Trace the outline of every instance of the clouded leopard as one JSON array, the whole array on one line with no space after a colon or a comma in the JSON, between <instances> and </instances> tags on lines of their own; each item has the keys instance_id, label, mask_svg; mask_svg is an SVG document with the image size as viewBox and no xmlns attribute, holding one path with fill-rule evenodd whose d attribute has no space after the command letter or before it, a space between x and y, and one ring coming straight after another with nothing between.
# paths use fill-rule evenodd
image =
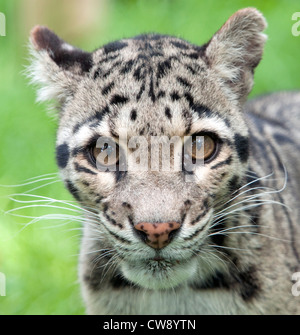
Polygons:
<instances>
[{"instance_id":1,"label":"clouded leopard","mask_svg":"<svg viewBox=\"0 0 300 335\"><path fill-rule=\"evenodd\" d=\"M300 249L299 203L300 197L300 120L300 92L285 92L271 94L246 102L246 98L252 87L254 70L261 59L266 36L262 33L266 26L265 18L256 9L247 8L238 11L215 33L208 43L198 46L173 36L154 34L146 34L109 43L92 52L85 52L66 43L46 27L38 26L31 31L31 42L33 58L30 70L33 82L39 84L38 99L42 101L56 99L59 109L59 124L56 147L56 158L64 183L82 208L84 231L82 238L79 271L82 293L89 314L248 314L300 313L299 300L291 294L292 273L299 271ZM168 159L164 161L163 144L169 144ZM158 139L157 146L153 145L153 138ZM165 170L165 162L172 162Z\"/></svg>"}]
</instances>

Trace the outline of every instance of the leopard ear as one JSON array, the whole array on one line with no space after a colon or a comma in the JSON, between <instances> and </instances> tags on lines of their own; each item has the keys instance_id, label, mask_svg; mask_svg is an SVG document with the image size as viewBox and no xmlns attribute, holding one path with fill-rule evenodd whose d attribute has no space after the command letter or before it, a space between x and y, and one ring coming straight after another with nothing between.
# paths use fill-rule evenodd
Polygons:
<instances>
[{"instance_id":1,"label":"leopard ear","mask_svg":"<svg viewBox=\"0 0 300 335\"><path fill-rule=\"evenodd\" d=\"M43 101L55 99L61 104L68 100L72 96L75 91L79 81L88 73L92 65L92 54L81 50L72 46L61 39L57 35L47 28L43 26L35 26L31 32L30 39L30 48L32 56L32 62L28 69L28 73L32 82L37 84L41 87L38 90L38 101Z\"/></svg>"},{"instance_id":2,"label":"leopard ear","mask_svg":"<svg viewBox=\"0 0 300 335\"><path fill-rule=\"evenodd\" d=\"M261 60L265 41L267 37L262 32L267 26L266 21L262 14L255 8L246 8L238 11L230 17L222 27L214 35L207 45L205 52L206 59L212 70L216 71L217 76L220 78L222 86L226 89L231 99L244 102L252 88L253 82L253 73L255 68Z\"/></svg>"}]
</instances>

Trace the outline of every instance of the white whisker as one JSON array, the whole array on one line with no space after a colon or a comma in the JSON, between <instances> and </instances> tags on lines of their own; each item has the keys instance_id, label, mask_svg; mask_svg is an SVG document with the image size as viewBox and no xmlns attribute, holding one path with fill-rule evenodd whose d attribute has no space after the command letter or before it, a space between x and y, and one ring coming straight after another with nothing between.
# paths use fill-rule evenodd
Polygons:
<instances>
[{"instance_id":1,"label":"white whisker","mask_svg":"<svg viewBox=\"0 0 300 335\"><path fill-rule=\"evenodd\" d=\"M43 181L52 180L53 182L53 179L57 179L57 181L59 181L61 180L57 178L59 177L52 176L54 177L48 177L36 180L31 180L34 178L27 179L29 181L21 184L7 185L2 185L1 183L0 187L11 188L21 187L29 185ZM33 177L35 178L37 177Z\"/></svg>"},{"instance_id":2,"label":"white whisker","mask_svg":"<svg viewBox=\"0 0 300 335\"><path fill-rule=\"evenodd\" d=\"M61 200L55 199L49 197L37 195L27 194L19 193L14 194L10 195L10 199L13 201L17 202L21 202L24 200L19 200L14 198L12 198L17 196L22 197L22 196L29 197L37 198L40 200L47 200L51 202L55 203L55 202L64 204L77 209L80 210L77 212L82 212L82 211L89 214L90 215L95 217L99 217L96 214L85 208L89 208L87 207L83 207L76 205L70 201Z\"/></svg>"},{"instance_id":3,"label":"white whisker","mask_svg":"<svg viewBox=\"0 0 300 335\"><path fill-rule=\"evenodd\" d=\"M38 189L40 189L49 185L51 185L55 183L61 182L61 180L55 180L53 181L52 181L42 185L36 187L24 192L24 194L25 194L29 193Z\"/></svg>"},{"instance_id":4,"label":"white whisker","mask_svg":"<svg viewBox=\"0 0 300 335\"><path fill-rule=\"evenodd\" d=\"M249 252L249 249L245 249L241 248L231 247L216 245L208 244L208 246L214 248L218 248L230 250L242 251L246 251Z\"/></svg>"}]
</instances>

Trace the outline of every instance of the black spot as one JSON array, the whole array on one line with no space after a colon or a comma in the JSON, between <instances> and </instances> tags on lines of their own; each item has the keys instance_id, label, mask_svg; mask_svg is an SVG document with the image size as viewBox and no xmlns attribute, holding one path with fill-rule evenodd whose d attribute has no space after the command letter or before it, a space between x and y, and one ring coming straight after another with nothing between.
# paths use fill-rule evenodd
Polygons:
<instances>
[{"instance_id":1,"label":"black spot","mask_svg":"<svg viewBox=\"0 0 300 335\"><path fill-rule=\"evenodd\" d=\"M259 232L260 228L260 221L261 213L260 215L261 210L261 206L258 206L257 207L245 209L245 211L249 216L249 220L251 224L255 227L255 231L256 233ZM259 199L256 199L255 203L256 203L259 205Z\"/></svg>"},{"instance_id":2,"label":"black spot","mask_svg":"<svg viewBox=\"0 0 300 335\"><path fill-rule=\"evenodd\" d=\"M184 95L184 96L188 102L189 103L189 107L195 111L199 116L200 117L204 116L207 117L211 117L213 114L211 110L207 107L203 105L195 104L194 100L190 93L186 92Z\"/></svg>"},{"instance_id":3,"label":"black spot","mask_svg":"<svg viewBox=\"0 0 300 335\"><path fill-rule=\"evenodd\" d=\"M193 67L189 65L185 65L186 69L188 69L194 76L196 73L196 72L193 68Z\"/></svg>"},{"instance_id":4,"label":"black spot","mask_svg":"<svg viewBox=\"0 0 300 335\"><path fill-rule=\"evenodd\" d=\"M137 113L135 109L133 109L130 114L130 119L133 121L135 121L137 117Z\"/></svg>"},{"instance_id":5,"label":"black spot","mask_svg":"<svg viewBox=\"0 0 300 335\"><path fill-rule=\"evenodd\" d=\"M151 76L149 88L149 97L151 98L152 102L155 102L156 99L154 91L153 76L152 74Z\"/></svg>"},{"instance_id":6,"label":"black spot","mask_svg":"<svg viewBox=\"0 0 300 335\"><path fill-rule=\"evenodd\" d=\"M97 246L96 248L98 249L102 249L102 251L95 253L91 254L87 264L92 268L87 268L86 272L83 277L83 279L87 285L88 285L91 290L96 291L102 288L103 286L103 279L109 280L111 278L107 278L103 277L108 274L107 273L104 266L106 264L110 261L113 256L109 252L108 254L109 249L104 249Z\"/></svg>"},{"instance_id":7,"label":"black spot","mask_svg":"<svg viewBox=\"0 0 300 335\"><path fill-rule=\"evenodd\" d=\"M171 69L171 62L170 60L166 60L166 61L159 63L157 67L157 78L159 79L165 76L168 70Z\"/></svg>"},{"instance_id":8,"label":"black spot","mask_svg":"<svg viewBox=\"0 0 300 335\"><path fill-rule=\"evenodd\" d=\"M106 55L105 58L101 59L97 64L99 65L109 62L111 62L117 58L118 58L119 55L109 56Z\"/></svg>"},{"instance_id":9,"label":"black spot","mask_svg":"<svg viewBox=\"0 0 300 335\"><path fill-rule=\"evenodd\" d=\"M157 95L157 99L165 97L165 91L162 90L161 89Z\"/></svg>"},{"instance_id":10,"label":"black spot","mask_svg":"<svg viewBox=\"0 0 300 335\"><path fill-rule=\"evenodd\" d=\"M99 204L103 198L101 196L97 197L97 199L95 201L95 203Z\"/></svg>"},{"instance_id":11,"label":"black spot","mask_svg":"<svg viewBox=\"0 0 300 335\"><path fill-rule=\"evenodd\" d=\"M210 60L207 56L206 53L206 49L210 41L208 41L208 42L200 46L193 46L193 48L199 57L201 57L208 66L210 66ZM194 57L193 55L192 58Z\"/></svg>"},{"instance_id":12,"label":"black spot","mask_svg":"<svg viewBox=\"0 0 300 335\"><path fill-rule=\"evenodd\" d=\"M182 113L182 115L186 122L185 129L185 134L189 134L189 133L191 129L192 124L191 122L191 118L189 112L187 110L183 110Z\"/></svg>"},{"instance_id":13,"label":"black spot","mask_svg":"<svg viewBox=\"0 0 300 335\"><path fill-rule=\"evenodd\" d=\"M108 77L111 73L111 69L110 69L104 73L101 74L102 73L100 73L102 77L104 79Z\"/></svg>"},{"instance_id":14,"label":"black spot","mask_svg":"<svg viewBox=\"0 0 300 335\"><path fill-rule=\"evenodd\" d=\"M182 77L178 76L177 79L177 80L179 83L181 85L186 88L190 89L192 86L188 81L188 80Z\"/></svg>"},{"instance_id":15,"label":"black spot","mask_svg":"<svg viewBox=\"0 0 300 335\"><path fill-rule=\"evenodd\" d=\"M184 95L185 98L189 104L189 107L192 108L194 107L194 100L190 93L186 92Z\"/></svg>"},{"instance_id":16,"label":"black spot","mask_svg":"<svg viewBox=\"0 0 300 335\"><path fill-rule=\"evenodd\" d=\"M133 287L133 284L125 278L119 274L118 274L111 278L110 283L114 289L117 289L121 288L121 289L125 287Z\"/></svg>"},{"instance_id":17,"label":"black spot","mask_svg":"<svg viewBox=\"0 0 300 335\"><path fill-rule=\"evenodd\" d=\"M74 157L81 153L82 154L84 154L86 150L85 148L81 147L76 147L72 150L71 154L73 158Z\"/></svg>"},{"instance_id":18,"label":"black spot","mask_svg":"<svg viewBox=\"0 0 300 335\"><path fill-rule=\"evenodd\" d=\"M185 119L189 119L190 115L188 111L187 110L183 110L182 113L183 118Z\"/></svg>"},{"instance_id":19,"label":"black spot","mask_svg":"<svg viewBox=\"0 0 300 335\"><path fill-rule=\"evenodd\" d=\"M126 239L120 236L112 231L108 228L107 229L111 236L112 236L116 239L120 241L129 245L132 244L132 241ZM120 228L122 228L121 226Z\"/></svg>"},{"instance_id":20,"label":"black spot","mask_svg":"<svg viewBox=\"0 0 300 335\"><path fill-rule=\"evenodd\" d=\"M239 158L242 163L245 163L247 160L249 156L249 141L248 137L243 136L239 134L235 134L234 139L236 150Z\"/></svg>"},{"instance_id":21,"label":"black spot","mask_svg":"<svg viewBox=\"0 0 300 335\"><path fill-rule=\"evenodd\" d=\"M210 236L212 243L214 243L216 245L221 246L224 244L225 236L222 232L226 227L226 223L223 219L216 224L214 226L211 230L211 238Z\"/></svg>"},{"instance_id":22,"label":"black spot","mask_svg":"<svg viewBox=\"0 0 300 335\"><path fill-rule=\"evenodd\" d=\"M207 200L206 200L203 205L202 211L193 221L192 220L190 224L193 225L197 223L204 217L205 217L209 210L208 203L207 205ZM202 229L204 228L203 226Z\"/></svg>"},{"instance_id":23,"label":"black spot","mask_svg":"<svg viewBox=\"0 0 300 335\"><path fill-rule=\"evenodd\" d=\"M136 100L139 101L143 92L145 91L145 82L143 82L137 95Z\"/></svg>"},{"instance_id":24,"label":"black spot","mask_svg":"<svg viewBox=\"0 0 300 335\"><path fill-rule=\"evenodd\" d=\"M67 165L69 158L70 153L69 148L69 146L65 143L56 147L56 159L57 163L60 168L65 168Z\"/></svg>"},{"instance_id":25,"label":"black spot","mask_svg":"<svg viewBox=\"0 0 300 335\"><path fill-rule=\"evenodd\" d=\"M101 111L97 111L93 116L89 118L89 122L93 121L97 121L99 123L101 120L102 122L103 117L106 113L102 111L100 112Z\"/></svg>"},{"instance_id":26,"label":"black spot","mask_svg":"<svg viewBox=\"0 0 300 335\"><path fill-rule=\"evenodd\" d=\"M180 97L178 93L178 92L175 91L171 93L170 96L172 100L172 101L176 101L180 99Z\"/></svg>"},{"instance_id":27,"label":"black spot","mask_svg":"<svg viewBox=\"0 0 300 335\"><path fill-rule=\"evenodd\" d=\"M149 57L162 57L165 55L161 52L155 51L151 51L149 55L151 56Z\"/></svg>"},{"instance_id":28,"label":"black spot","mask_svg":"<svg viewBox=\"0 0 300 335\"><path fill-rule=\"evenodd\" d=\"M234 176L229 180L228 185L228 189L230 193L231 194L238 190L240 187L240 178L236 175Z\"/></svg>"},{"instance_id":29,"label":"black spot","mask_svg":"<svg viewBox=\"0 0 300 335\"><path fill-rule=\"evenodd\" d=\"M83 123L81 122L80 122L76 124L73 129L73 133L75 133L79 130Z\"/></svg>"},{"instance_id":30,"label":"black spot","mask_svg":"<svg viewBox=\"0 0 300 335\"><path fill-rule=\"evenodd\" d=\"M169 35L153 34L140 34L142 35L138 35L133 38L135 40L140 40L146 42L144 41L152 40L154 41L162 39L169 38Z\"/></svg>"},{"instance_id":31,"label":"black spot","mask_svg":"<svg viewBox=\"0 0 300 335\"><path fill-rule=\"evenodd\" d=\"M73 164L75 165L75 168L77 172L82 172L94 175L98 174L97 173L85 167L81 166L77 163Z\"/></svg>"},{"instance_id":32,"label":"black spot","mask_svg":"<svg viewBox=\"0 0 300 335\"><path fill-rule=\"evenodd\" d=\"M110 112L109 107L107 106L100 111L95 112L95 114L89 117L86 122L88 123L90 122L94 122L88 126L93 127L98 127L99 124L102 120L104 116Z\"/></svg>"},{"instance_id":33,"label":"black spot","mask_svg":"<svg viewBox=\"0 0 300 335\"><path fill-rule=\"evenodd\" d=\"M190 47L186 44L182 42L178 41L171 41L171 44L176 47L180 49L181 49L185 50L189 48Z\"/></svg>"},{"instance_id":34,"label":"black spot","mask_svg":"<svg viewBox=\"0 0 300 335\"><path fill-rule=\"evenodd\" d=\"M127 97L119 95L114 95L111 99L111 104L116 104L116 105L120 104L124 104L128 102L129 99Z\"/></svg>"},{"instance_id":35,"label":"black spot","mask_svg":"<svg viewBox=\"0 0 300 335\"><path fill-rule=\"evenodd\" d=\"M196 52L188 53L181 52L182 55L189 58L194 60L199 58L200 54L199 56L199 53Z\"/></svg>"},{"instance_id":36,"label":"black spot","mask_svg":"<svg viewBox=\"0 0 300 335\"><path fill-rule=\"evenodd\" d=\"M93 77L94 80L98 78L100 76L101 72L102 72L100 68L96 69L98 70L95 70Z\"/></svg>"},{"instance_id":37,"label":"black spot","mask_svg":"<svg viewBox=\"0 0 300 335\"><path fill-rule=\"evenodd\" d=\"M200 65L196 64L186 64L185 66L187 70L188 70L194 75L199 74L204 70Z\"/></svg>"},{"instance_id":38,"label":"black spot","mask_svg":"<svg viewBox=\"0 0 300 335\"><path fill-rule=\"evenodd\" d=\"M229 156L227 159L212 166L211 169L216 169L223 166L228 165L232 162L232 156Z\"/></svg>"},{"instance_id":39,"label":"black spot","mask_svg":"<svg viewBox=\"0 0 300 335\"><path fill-rule=\"evenodd\" d=\"M254 266L250 266L246 271L240 272L239 272L234 276L236 280L240 286L240 294L242 298L244 301L248 301L257 296L258 292L259 292L260 288L256 273L256 270Z\"/></svg>"},{"instance_id":40,"label":"black spot","mask_svg":"<svg viewBox=\"0 0 300 335\"><path fill-rule=\"evenodd\" d=\"M124 66L120 71L121 74L125 74L131 71L132 68L134 63L134 60L128 60L130 61L126 62Z\"/></svg>"},{"instance_id":41,"label":"black spot","mask_svg":"<svg viewBox=\"0 0 300 335\"><path fill-rule=\"evenodd\" d=\"M228 128L232 127L231 126L231 123L229 119L225 116L224 115L222 116L223 120Z\"/></svg>"},{"instance_id":42,"label":"black spot","mask_svg":"<svg viewBox=\"0 0 300 335\"><path fill-rule=\"evenodd\" d=\"M96 267L94 267L98 270L90 271L89 270L89 274L84 275L83 278L84 281L92 291L99 291L97 290L101 289L101 282L103 275L102 271Z\"/></svg>"},{"instance_id":43,"label":"black spot","mask_svg":"<svg viewBox=\"0 0 300 335\"><path fill-rule=\"evenodd\" d=\"M123 64L122 63L122 61L117 61L111 65L110 69L111 71L116 68L120 66L119 65Z\"/></svg>"},{"instance_id":44,"label":"black spot","mask_svg":"<svg viewBox=\"0 0 300 335\"><path fill-rule=\"evenodd\" d=\"M106 105L101 111L101 121L103 117L103 116L111 112L110 111L110 110L108 105Z\"/></svg>"},{"instance_id":45,"label":"black spot","mask_svg":"<svg viewBox=\"0 0 300 335\"><path fill-rule=\"evenodd\" d=\"M131 205L129 203L125 202L123 202L122 205L123 207L128 209L132 209Z\"/></svg>"},{"instance_id":46,"label":"black spot","mask_svg":"<svg viewBox=\"0 0 300 335\"><path fill-rule=\"evenodd\" d=\"M186 241L192 240L193 239L199 235L209 223L208 221L205 225L199 228L193 232L194 233L188 236L183 238ZM192 224L194 224L193 222Z\"/></svg>"},{"instance_id":47,"label":"black spot","mask_svg":"<svg viewBox=\"0 0 300 335\"><path fill-rule=\"evenodd\" d=\"M128 220L132 227L134 227L134 221L132 216L130 214L128 217Z\"/></svg>"},{"instance_id":48,"label":"black spot","mask_svg":"<svg viewBox=\"0 0 300 335\"><path fill-rule=\"evenodd\" d=\"M194 283L191 285L192 289L198 290L207 289L214 289L218 288L229 289L230 287L230 285L227 278L226 278L224 274L219 271L215 271L212 275L203 282L199 283Z\"/></svg>"},{"instance_id":49,"label":"black spot","mask_svg":"<svg viewBox=\"0 0 300 335\"><path fill-rule=\"evenodd\" d=\"M172 115L169 107L166 107L165 110L165 114L169 120L172 118Z\"/></svg>"},{"instance_id":50,"label":"black spot","mask_svg":"<svg viewBox=\"0 0 300 335\"><path fill-rule=\"evenodd\" d=\"M115 68L119 66L122 62L121 61L117 61L113 64L112 64L110 68L105 72L103 72L101 65L94 73L93 78L96 79L99 77L103 78L104 79L108 77L113 71Z\"/></svg>"},{"instance_id":51,"label":"black spot","mask_svg":"<svg viewBox=\"0 0 300 335\"><path fill-rule=\"evenodd\" d=\"M191 284L191 288L196 290L209 289L215 289L219 288L226 289L235 288L239 291L241 296L244 301L249 301L253 298L257 296L260 290L260 286L257 278L255 266L250 266L247 270L242 272L238 271L236 267L231 271L229 275L224 274L219 271L217 271L211 276L207 278L204 282ZM236 263L233 259L231 263Z\"/></svg>"},{"instance_id":52,"label":"black spot","mask_svg":"<svg viewBox=\"0 0 300 335\"><path fill-rule=\"evenodd\" d=\"M142 53L138 55L137 58L138 60L143 59L141 60L148 61L149 60L149 56ZM151 44L147 44L147 46L150 46L151 49L151 46L150 45Z\"/></svg>"},{"instance_id":53,"label":"black spot","mask_svg":"<svg viewBox=\"0 0 300 335\"><path fill-rule=\"evenodd\" d=\"M201 118L201 116L210 117L213 115L212 111L207 107L203 105L194 105L193 108L197 113Z\"/></svg>"},{"instance_id":54,"label":"black spot","mask_svg":"<svg viewBox=\"0 0 300 335\"><path fill-rule=\"evenodd\" d=\"M115 84L116 83L112 82L110 83L102 89L102 94L105 95L106 95L111 91Z\"/></svg>"},{"instance_id":55,"label":"black spot","mask_svg":"<svg viewBox=\"0 0 300 335\"><path fill-rule=\"evenodd\" d=\"M107 54L113 52L118 51L126 47L129 44L120 41L116 41L105 45L104 48L104 52Z\"/></svg>"},{"instance_id":56,"label":"black spot","mask_svg":"<svg viewBox=\"0 0 300 335\"><path fill-rule=\"evenodd\" d=\"M118 226L121 230L123 227L123 225L119 223L118 223L112 218L107 214L107 211L103 211L103 213L105 217L109 222L115 226Z\"/></svg>"},{"instance_id":57,"label":"black spot","mask_svg":"<svg viewBox=\"0 0 300 335\"><path fill-rule=\"evenodd\" d=\"M139 81L142 79L144 79L145 75L145 71L143 71L141 70L145 67L143 65L139 66L134 72L133 75L136 80Z\"/></svg>"},{"instance_id":58,"label":"black spot","mask_svg":"<svg viewBox=\"0 0 300 335\"><path fill-rule=\"evenodd\" d=\"M116 178L116 182L118 182L122 179L127 175L127 171L122 171L118 170L115 172Z\"/></svg>"},{"instance_id":59,"label":"black spot","mask_svg":"<svg viewBox=\"0 0 300 335\"><path fill-rule=\"evenodd\" d=\"M77 201L81 201L81 199L79 195L80 192L79 191L73 184L70 180L66 180L65 183L66 186L69 191L74 197Z\"/></svg>"},{"instance_id":60,"label":"black spot","mask_svg":"<svg viewBox=\"0 0 300 335\"><path fill-rule=\"evenodd\" d=\"M106 213L109 208L110 203L109 202L105 202L104 201L102 210L105 214L105 211Z\"/></svg>"}]
</instances>

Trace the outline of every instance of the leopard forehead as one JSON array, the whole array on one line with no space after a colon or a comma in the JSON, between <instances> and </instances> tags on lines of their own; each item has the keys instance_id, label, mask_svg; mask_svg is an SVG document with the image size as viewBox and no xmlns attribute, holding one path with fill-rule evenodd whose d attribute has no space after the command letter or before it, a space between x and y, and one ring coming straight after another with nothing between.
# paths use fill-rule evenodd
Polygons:
<instances>
[{"instance_id":1,"label":"leopard forehead","mask_svg":"<svg viewBox=\"0 0 300 335\"><path fill-rule=\"evenodd\" d=\"M107 136L119 136L121 127L135 135L154 135L165 134L182 136L188 134L196 121L203 118L212 117L229 120L233 109L214 80L214 75L204 54L205 45L199 47L181 39L166 35L148 34L112 42L93 52L92 56L93 64L87 77L83 78L70 104L65 106L64 121L68 120L67 124L72 126L75 131L88 122L92 128L100 126ZM233 117L239 119L239 114Z\"/></svg>"},{"instance_id":2,"label":"leopard forehead","mask_svg":"<svg viewBox=\"0 0 300 335\"><path fill-rule=\"evenodd\" d=\"M197 46L179 38L167 35L151 34L145 34L130 38L116 41L105 45L97 50L93 54L93 60L96 67L104 63L115 61L120 55L124 63L121 72L126 73L131 69L134 64L146 66L148 68L152 65L168 66L168 62L173 59L180 60L178 59L188 58L191 60L197 60L204 56L205 45ZM160 64L161 60L169 58L164 64ZM93 75L99 76L98 72Z\"/></svg>"}]
</instances>

